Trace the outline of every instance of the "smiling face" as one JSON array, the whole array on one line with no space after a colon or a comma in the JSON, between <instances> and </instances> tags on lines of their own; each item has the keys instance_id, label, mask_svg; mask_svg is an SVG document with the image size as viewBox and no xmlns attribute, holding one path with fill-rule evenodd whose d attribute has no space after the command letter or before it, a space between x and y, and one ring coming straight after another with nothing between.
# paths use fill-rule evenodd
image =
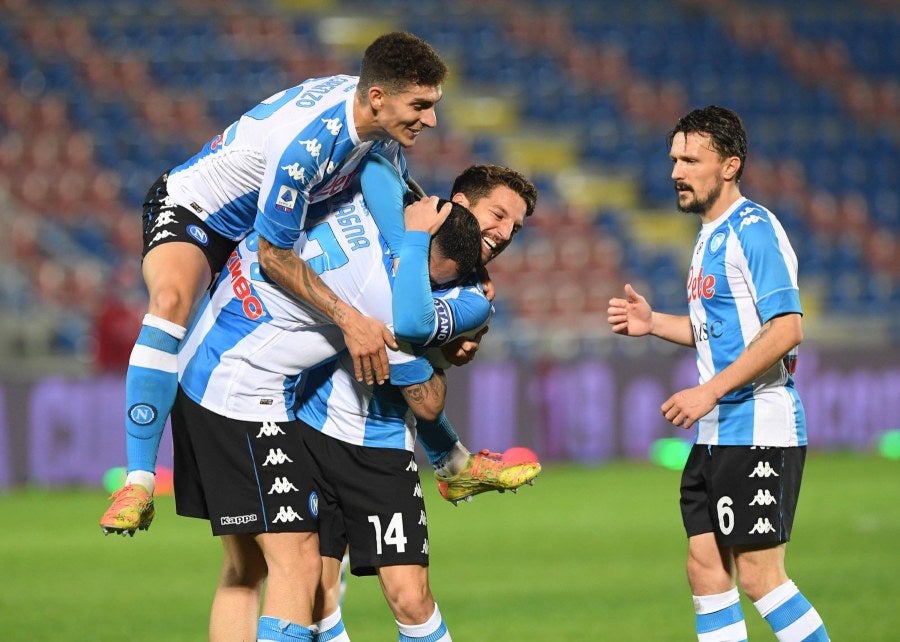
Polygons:
<instances>
[{"instance_id":1,"label":"smiling face","mask_svg":"<svg viewBox=\"0 0 900 642\"><path fill-rule=\"evenodd\" d=\"M671 175L677 195L678 209L683 212L699 214L705 222L714 220L731 204L738 195L734 178L741 161L736 157L723 158L713 147L709 135L695 132L686 133L680 132L673 136L670 152L670 160L674 163Z\"/></svg>"},{"instance_id":2,"label":"smiling face","mask_svg":"<svg viewBox=\"0 0 900 642\"><path fill-rule=\"evenodd\" d=\"M374 117L375 133L376 137L393 139L406 148L411 147L415 144L417 136L426 128L435 127L437 123L436 112L436 105L442 97L442 90L440 86L425 86L414 84L398 90L390 90L377 86L369 88L369 100Z\"/></svg>"},{"instance_id":3,"label":"smiling face","mask_svg":"<svg viewBox=\"0 0 900 642\"><path fill-rule=\"evenodd\" d=\"M475 215L481 229L482 237L482 262L486 264L500 253L510 242L515 234L522 228L526 215L526 203L520 195L505 185L498 185L485 196L472 203L463 193L454 194L452 200L465 206Z\"/></svg>"}]
</instances>

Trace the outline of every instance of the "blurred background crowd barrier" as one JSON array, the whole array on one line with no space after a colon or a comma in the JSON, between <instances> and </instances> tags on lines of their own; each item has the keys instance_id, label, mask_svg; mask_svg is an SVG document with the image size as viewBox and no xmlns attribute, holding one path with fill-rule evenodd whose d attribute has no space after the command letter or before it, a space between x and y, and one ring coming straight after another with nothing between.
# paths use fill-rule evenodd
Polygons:
<instances>
[{"instance_id":1,"label":"blurred background crowd barrier","mask_svg":"<svg viewBox=\"0 0 900 642\"><path fill-rule=\"evenodd\" d=\"M637 341L611 336L605 320L606 301L629 280L661 311L684 311L684 279L697 221L675 211L665 136L680 114L713 102L742 113L751 139L743 192L778 214L798 252L806 338L797 375L816 447L868 447L877 431L898 427L898 337L900 333L900 144L900 7L892 1L640 0L626 3L570 0L369 2L326 0L215 0L142 2L138 0L0 0L0 412L0 483L83 481L72 469L122 463L122 376L147 300L140 274L140 202L159 173L184 160L262 98L311 76L356 72L363 47L386 30L410 30L433 44L452 67L436 130L427 132L408 156L412 175L430 192L445 196L456 173L472 162L504 163L533 177L541 192L535 216L490 271L498 287L497 314L476 363L452 374L451 418L498 449L513 437L551 458L599 461L618 456L646 456L646 439L667 433L657 416L660 401L691 380L692 356L653 340Z\"/></svg>"}]
</instances>

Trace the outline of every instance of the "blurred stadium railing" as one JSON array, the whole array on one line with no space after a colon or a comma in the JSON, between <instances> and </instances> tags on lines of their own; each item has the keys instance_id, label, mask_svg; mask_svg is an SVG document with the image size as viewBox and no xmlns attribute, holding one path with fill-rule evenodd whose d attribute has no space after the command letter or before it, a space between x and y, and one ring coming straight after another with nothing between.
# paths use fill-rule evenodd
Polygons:
<instances>
[{"instance_id":1,"label":"blurred stadium railing","mask_svg":"<svg viewBox=\"0 0 900 642\"><path fill-rule=\"evenodd\" d=\"M751 141L744 193L778 213L799 255L807 342L878 355L895 352L900 329L900 186L900 10L895 2L684 0L637 0L629 3L534 0L401 1L275 0L158 1L122 0L0 0L0 326L0 382L30 382L47 375L122 373L146 300L140 273L140 201L157 174L187 157L261 98L310 76L356 71L362 48L381 32L409 29L433 43L452 66L438 123L408 155L413 176L432 193L445 194L457 172L472 161L505 163L530 175L542 190L537 210L524 231L490 270L498 286L497 315L478 361L608 359L674 355L662 342L628 342L612 337L605 324L606 301L626 280L636 284L659 310L682 310L685 254L696 232L695 221L674 211L665 136L677 117L694 107L716 102L737 109L745 118Z\"/></svg>"}]
</instances>

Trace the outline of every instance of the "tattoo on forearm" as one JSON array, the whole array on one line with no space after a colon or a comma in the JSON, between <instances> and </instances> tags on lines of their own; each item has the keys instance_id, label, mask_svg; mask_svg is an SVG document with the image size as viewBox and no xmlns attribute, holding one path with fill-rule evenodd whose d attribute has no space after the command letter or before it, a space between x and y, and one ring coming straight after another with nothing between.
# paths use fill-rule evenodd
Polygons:
<instances>
[{"instance_id":1,"label":"tattoo on forearm","mask_svg":"<svg viewBox=\"0 0 900 642\"><path fill-rule=\"evenodd\" d=\"M281 248L270 246L276 269L276 275L272 275L274 279L324 312L338 323L343 319L344 314L339 304L339 299L327 287L318 275L301 259L290 249ZM324 288L327 292L327 296L322 296L321 292Z\"/></svg>"}]
</instances>

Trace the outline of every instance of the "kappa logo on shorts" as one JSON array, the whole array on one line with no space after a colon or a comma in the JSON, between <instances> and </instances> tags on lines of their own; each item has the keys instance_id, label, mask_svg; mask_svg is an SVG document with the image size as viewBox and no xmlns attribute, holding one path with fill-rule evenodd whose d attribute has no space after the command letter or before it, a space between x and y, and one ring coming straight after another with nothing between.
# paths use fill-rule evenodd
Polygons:
<instances>
[{"instance_id":1,"label":"kappa logo on shorts","mask_svg":"<svg viewBox=\"0 0 900 642\"><path fill-rule=\"evenodd\" d=\"M286 462L293 463L293 460L288 457L280 448L275 449L270 449L266 459L262 465L264 466L282 464Z\"/></svg>"},{"instance_id":2,"label":"kappa logo on shorts","mask_svg":"<svg viewBox=\"0 0 900 642\"><path fill-rule=\"evenodd\" d=\"M267 421L262 424L259 432L255 438L267 437L271 437L285 434L277 424L277 423L271 421Z\"/></svg>"},{"instance_id":3,"label":"kappa logo on shorts","mask_svg":"<svg viewBox=\"0 0 900 642\"><path fill-rule=\"evenodd\" d=\"M193 238L199 243L204 246L208 245L209 241L209 238L206 232L200 227L196 225L192 224L187 227L187 231L189 235Z\"/></svg>"},{"instance_id":4,"label":"kappa logo on shorts","mask_svg":"<svg viewBox=\"0 0 900 642\"><path fill-rule=\"evenodd\" d=\"M777 504L777 501L768 489L758 489L754 499L750 502L749 506L758 505L766 505Z\"/></svg>"},{"instance_id":5,"label":"kappa logo on shorts","mask_svg":"<svg viewBox=\"0 0 900 642\"><path fill-rule=\"evenodd\" d=\"M427 555L429 552L429 543L427 539L426 537L422 548L421 553Z\"/></svg>"},{"instance_id":6,"label":"kappa logo on shorts","mask_svg":"<svg viewBox=\"0 0 900 642\"><path fill-rule=\"evenodd\" d=\"M158 228L179 222L174 218L174 212L168 211L170 212L160 212L155 221L151 229L152 232Z\"/></svg>"},{"instance_id":7,"label":"kappa logo on shorts","mask_svg":"<svg viewBox=\"0 0 900 642\"><path fill-rule=\"evenodd\" d=\"M168 230L163 230L156 234L153 238L148 245L152 245L163 239L173 237L177 237L176 234Z\"/></svg>"},{"instance_id":8,"label":"kappa logo on shorts","mask_svg":"<svg viewBox=\"0 0 900 642\"><path fill-rule=\"evenodd\" d=\"M423 497L422 491L420 483L417 482L414 487L413 494L414 497L419 497L419 498Z\"/></svg>"},{"instance_id":9,"label":"kappa logo on shorts","mask_svg":"<svg viewBox=\"0 0 900 642\"><path fill-rule=\"evenodd\" d=\"M764 534L776 532L773 526L770 522L768 518L759 518L756 523L753 527L748 534Z\"/></svg>"},{"instance_id":10,"label":"kappa logo on shorts","mask_svg":"<svg viewBox=\"0 0 900 642\"><path fill-rule=\"evenodd\" d=\"M272 486L268 493L270 495L274 493L283 494L294 491L300 490L290 482L287 477L276 477Z\"/></svg>"},{"instance_id":11,"label":"kappa logo on shorts","mask_svg":"<svg viewBox=\"0 0 900 642\"><path fill-rule=\"evenodd\" d=\"M252 523L258 521L258 516L255 514L246 514L248 515L226 516L222 516L220 519L220 524L224 526L227 525L238 525Z\"/></svg>"},{"instance_id":12,"label":"kappa logo on shorts","mask_svg":"<svg viewBox=\"0 0 900 642\"><path fill-rule=\"evenodd\" d=\"M778 473L770 466L769 462L759 461L755 468L749 475L750 478L757 477L765 477L767 478L772 476L779 477Z\"/></svg>"},{"instance_id":13,"label":"kappa logo on shorts","mask_svg":"<svg viewBox=\"0 0 900 642\"><path fill-rule=\"evenodd\" d=\"M417 472L418 468L416 463L414 459L412 459L409 464L406 468L405 470L408 472Z\"/></svg>"},{"instance_id":14,"label":"kappa logo on shorts","mask_svg":"<svg viewBox=\"0 0 900 642\"><path fill-rule=\"evenodd\" d=\"M284 522L303 521L303 518L293 510L292 506L280 506L277 514L272 521L273 523Z\"/></svg>"},{"instance_id":15,"label":"kappa logo on shorts","mask_svg":"<svg viewBox=\"0 0 900 642\"><path fill-rule=\"evenodd\" d=\"M142 426L146 426L154 422L157 417L157 410L151 405L143 403L139 403L131 406L128 411L128 416L133 423Z\"/></svg>"},{"instance_id":16,"label":"kappa logo on shorts","mask_svg":"<svg viewBox=\"0 0 900 642\"><path fill-rule=\"evenodd\" d=\"M427 518L426 514L424 510L420 510L420 518L418 524L419 525L427 526Z\"/></svg>"}]
</instances>

